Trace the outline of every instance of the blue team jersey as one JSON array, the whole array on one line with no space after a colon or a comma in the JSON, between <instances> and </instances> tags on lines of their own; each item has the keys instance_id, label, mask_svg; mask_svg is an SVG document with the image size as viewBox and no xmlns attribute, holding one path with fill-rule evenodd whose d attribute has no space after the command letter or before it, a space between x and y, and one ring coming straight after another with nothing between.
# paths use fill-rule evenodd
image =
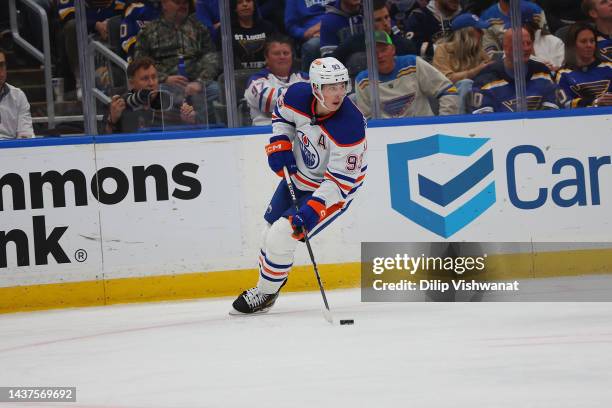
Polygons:
<instances>
[{"instance_id":1,"label":"blue team jersey","mask_svg":"<svg viewBox=\"0 0 612 408\"><path fill-rule=\"evenodd\" d=\"M125 0L110 0L106 1L100 1L91 6L86 7L87 24L89 32L93 32L96 24L94 23L104 21L116 15L120 15L123 11L125 7ZM65 22L74 17L75 11L74 0L59 0L57 7L59 17L61 22ZM102 5L98 7L94 6L98 3Z\"/></svg>"},{"instance_id":2,"label":"blue team jersey","mask_svg":"<svg viewBox=\"0 0 612 408\"><path fill-rule=\"evenodd\" d=\"M592 106L595 99L606 93L612 92L612 62L595 61L594 63L581 69L572 70L568 69L561 69L557 74L556 79L565 97L564 105L571 108Z\"/></svg>"},{"instance_id":3,"label":"blue team jersey","mask_svg":"<svg viewBox=\"0 0 612 408\"><path fill-rule=\"evenodd\" d=\"M612 39L610 35L606 35L602 33L598 32L597 35L597 47L599 50L601 57L603 61L612 62Z\"/></svg>"},{"instance_id":4,"label":"blue team jersey","mask_svg":"<svg viewBox=\"0 0 612 408\"><path fill-rule=\"evenodd\" d=\"M484 11L480 17L482 20L486 21L492 25L503 25L506 29L511 27L510 15L503 14L498 2ZM534 20L539 26L542 23L543 9L538 5L529 1L521 0L521 9L526 10L528 9Z\"/></svg>"},{"instance_id":5,"label":"blue team jersey","mask_svg":"<svg viewBox=\"0 0 612 408\"><path fill-rule=\"evenodd\" d=\"M321 56L325 56L332 53L339 45L350 37L356 34L360 34L364 32L363 23L363 16L361 13L350 15L340 10L340 0L332 5L327 4L326 11L321 20L320 39Z\"/></svg>"},{"instance_id":6,"label":"blue team jersey","mask_svg":"<svg viewBox=\"0 0 612 408\"><path fill-rule=\"evenodd\" d=\"M514 79L506 71L502 60L482 70L475 79L473 91L473 97L474 113L507 112L517 112L517 104ZM561 96L549 70L544 64L529 59L527 66L527 72L526 93L528 110L559 109Z\"/></svg>"},{"instance_id":7,"label":"blue team jersey","mask_svg":"<svg viewBox=\"0 0 612 408\"><path fill-rule=\"evenodd\" d=\"M146 2L134 2L128 5L124 13L120 29L120 40L124 58L129 62L132 60L138 33L145 25L148 22L159 18L161 12L158 2L144 1Z\"/></svg>"}]
</instances>

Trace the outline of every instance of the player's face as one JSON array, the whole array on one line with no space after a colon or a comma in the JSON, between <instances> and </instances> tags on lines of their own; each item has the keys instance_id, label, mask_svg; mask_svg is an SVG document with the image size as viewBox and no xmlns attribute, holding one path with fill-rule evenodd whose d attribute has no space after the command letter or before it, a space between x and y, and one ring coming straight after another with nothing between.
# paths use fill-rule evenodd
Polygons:
<instances>
[{"instance_id":1,"label":"player's face","mask_svg":"<svg viewBox=\"0 0 612 408\"><path fill-rule=\"evenodd\" d=\"M6 56L2 53L0 53L0 87L1 89L4 85L6 81L7 73L6 60Z\"/></svg>"},{"instance_id":2,"label":"player's face","mask_svg":"<svg viewBox=\"0 0 612 408\"><path fill-rule=\"evenodd\" d=\"M593 59L596 48L596 42L594 34L591 30L586 29L578 33L576 40L576 56L581 60L585 61L589 61Z\"/></svg>"},{"instance_id":3,"label":"player's face","mask_svg":"<svg viewBox=\"0 0 612 408\"><path fill-rule=\"evenodd\" d=\"M251 17L254 13L254 4L253 0L237 0L236 12L239 18Z\"/></svg>"},{"instance_id":4,"label":"player's face","mask_svg":"<svg viewBox=\"0 0 612 408\"><path fill-rule=\"evenodd\" d=\"M383 74L388 74L393 70L394 66L395 47L392 45L377 43L376 46L376 52L378 67L379 72Z\"/></svg>"},{"instance_id":5,"label":"player's face","mask_svg":"<svg viewBox=\"0 0 612 408\"><path fill-rule=\"evenodd\" d=\"M374 10L373 15L374 23L374 27L375 31L384 31L390 34L391 30L391 18L388 11L386 7L381 8L383 9L378 10Z\"/></svg>"},{"instance_id":6,"label":"player's face","mask_svg":"<svg viewBox=\"0 0 612 408\"><path fill-rule=\"evenodd\" d=\"M165 19L171 22L179 23L185 20L188 14L189 10L189 0L162 0L162 5L163 15Z\"/></svg>"},{"instance_id":7,"label":"player's face","mask_svg":"<svg viewBox=\"0 0 612 408\"><path fill-rule=\"evenodd\" d=\"M266 65L273 74L279 76L288 76L290 72L293 61L291 46L288 44L272 42L269 47L266 56Z\"/></svg>"},{"instance_id":8,"label":"player's face","mask_svg":"<svg viewBox=\"0 0 612 408\"><path fill-rule=\"evenodd\" d=\"M140 90L145 89L153 91L158 89L158 80L157 71L154 66L151 66L147 68L141 68L136 71L133 78L130 79L130 87L135 90Z\"/></svg>"},{"instance_id":9,"label":"player's face","mask_svg":"<svg viewBox=\"0 0 612 408\"><path fill-rule=\"evenodd\" d=\"M322 94L325 105L329 110L334 111L338 110L347 92L347 83L338 83L336 84L324 84L322 87Z\"/></svg>"}]
</instances>

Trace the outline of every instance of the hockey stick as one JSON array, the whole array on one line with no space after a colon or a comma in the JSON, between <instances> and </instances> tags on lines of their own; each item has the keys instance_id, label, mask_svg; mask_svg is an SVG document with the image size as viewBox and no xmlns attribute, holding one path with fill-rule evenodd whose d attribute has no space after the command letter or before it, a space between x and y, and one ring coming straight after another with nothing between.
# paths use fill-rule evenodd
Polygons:
<instances>
[{"instance_id":1,"label":"hockey stick","mask_svg":"<svg viewBox=\"0 0 612 408\"><path fill-rule=\"evenodd\" d=\"M305 243L311 260L323 300L325 307L323 311L325 319L331 324L333 324L333 320L327 299L321 280L317 265L314 256L309 240L308 236L308 232L305 227L302 227ZM286 166L283 166L283 171L285 180L289 190L292 202L297 212L299 209L298 204L293 184L291 180Z\"/></svg>"}]
</instances>

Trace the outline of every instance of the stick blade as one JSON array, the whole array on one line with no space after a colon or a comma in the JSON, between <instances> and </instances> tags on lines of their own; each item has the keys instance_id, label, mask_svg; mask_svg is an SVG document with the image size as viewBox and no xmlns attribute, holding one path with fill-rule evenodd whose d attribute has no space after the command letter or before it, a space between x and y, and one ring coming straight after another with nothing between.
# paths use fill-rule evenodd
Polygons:
<instances>
[{"instance_id":1,"label":"stick blade","mask_svg":"<svg viewBox=\"0 0 612 408\"><path fill-rule=\"evenodd\" d=\"M324 308L323 311L324 317L329 323L333 325L333 318L330 310L326 308Z\"/></svg>"}]
</instances>

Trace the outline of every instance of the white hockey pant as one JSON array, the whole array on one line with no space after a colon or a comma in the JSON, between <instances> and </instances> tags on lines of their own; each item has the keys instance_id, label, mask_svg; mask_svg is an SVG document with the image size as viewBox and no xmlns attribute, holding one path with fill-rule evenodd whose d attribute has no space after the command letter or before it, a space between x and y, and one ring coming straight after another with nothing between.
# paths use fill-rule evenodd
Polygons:
<instances>
[{"instance_id":1,"label":"white hockey pant","mask_svg":"<svg viewBox=\"0 0 612 408\"><path fill-rule=\"evenodd\" d=\"M286 218L281 217L271 225L267 224L263 232L261 249L258 262L259 266L259 276L258 287L261 292L268 294L276 293L287 278L293 263L294 258L294 254L298 241L291 236L293 231L289 222Z\"/></svg>"}]
</instances>

